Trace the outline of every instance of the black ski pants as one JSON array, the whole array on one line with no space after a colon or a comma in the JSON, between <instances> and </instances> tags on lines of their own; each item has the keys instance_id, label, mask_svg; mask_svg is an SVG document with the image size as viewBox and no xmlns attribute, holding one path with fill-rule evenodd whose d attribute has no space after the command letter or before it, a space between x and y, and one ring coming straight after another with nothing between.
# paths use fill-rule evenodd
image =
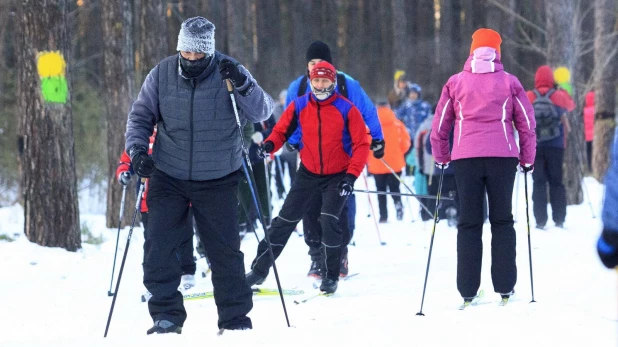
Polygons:
<instances>
[{"instance_id":1,"label":"black ski pants","mask_svg":"<svg viewBox=\"0 0 618 347\"><path fill-rule=\"evenodd\" d=\"M187 274L194 275L196 271L196 264L193 253L193 238L194 234L193 223L193 214L190 207L187 220L184 223L185 227L183 231L183 235L176 254L180 262L181 270L183 275ZM148 229L148 212L141 212L141 217L144 228L144 238L146 241Z\"/></svg>"},{"instance_id":2,"label":"black ski pants","mask_svg":"<svg viewBox=\"0 0 618 347\"><path fill-rule=\"evenodd\" d=\"M275 165L276 173L275 178L277 189L278 194L281 195L285 192L285 187L283 181L285 175L286 169L286 163L287 165L287 171L290 178L290 181L292 184L297 170L297 153L293 152L278 156L275 159Z\"/></svg>"},{"instance_id":3,"label":"black ski pants","mask_svg":"<svg viewBox=\"0 0 618 347\"><path fill-rule=\"evenodd\" d=\"M339 226L341 212L346 201L346 197L340 196L337 187L338 183L345 177L345 172L329 175L317 175L310 172L301 164L290 190L278 215L273 221L268 231L272 245L275 258L280 255L296 226L301 220L307 209L318 201L322 201L319 220L323 232L319 241L322 246L322 254L326 267L325 271L328 279L339 280L339 266L342 244L342 232ZM252 264L252 269L266 275L273 264L268 252L266 240L262 240L258 247L257 255Z\"/></svg>"},{"instance_id":4,"label":"black ski pants","mask_svg":"<svg viewBox=\"0 0 618 347\"><path fill-rule=\"evenodd\" d=\"M173 178L156 169L150 179L150 188L147 198L149 210L149 222L148 235L144 248L144 284L153 296L148 303L149 310L153 320L167 320L182 327L186 317L182 294L178 290L181 274L181 267L176 253L182 241L190 203L192 207L198 232L211 264L212 278L219 318L218 327L228 329L251 327L251 320L246 316L253 307L251 290L247 284L245 277L243 254L240 250L240 240L237 228L238 201L237 196L238 182L242 175L240 170L218 179L203 181L186 181Z\"/></svg>"},{"instance_id":5,"label":"black ski pants","mask_svg":"<svg viewBox=\"0 0 618 347\"><path fill-rule=\"evenodd\" d=\"M388 191L398 193L400 192L400 181L391 173L386 174L374 174L375 182L377 191L381 191L386 192ZM378 197L380 220L388 220L387 201L387 196L379 194ZM401 196L391 195L392 198L396 205L401 202ZM397 175L401 177L401 172L398 172Z\"/></svg>"},{"instance_id":6,"label":"black ski pants","mask_svg":"<svg viewBox=\"0 0 618 347\"><path fill-rule=\"evenodd\" d=\"M533 202L533 211L537 225L545 225L548 219L547 204L548 185L549 187L549 199L552 209L552 219L556 224L560 224L564 223L566 216L566 194L563 182L563 167L564 149L560 148L546 147L537 147L533 174L532 172L533 182L532 200Z\"/></svg>"},{"instance_id":7,"label":"black ski pants","mask_svg":"<svg viewBox=\"0 0 618 347\"><path fill-rule=\"evenodd\" d=\"M321 198L316 198L307 208L302 218L303 224L303 233L305 242L309 247L309 254L312 261L322 262L324 253L322 249L322 241L323 230L321 222L321 214L323 202ZM353 226L349 223L354 219L350 216L353 212L355 216L355 203L354 194L351 194L341 210L339 221L339 228L342 233L342 256L348 255L348 245L353 235ZM354 209L350 209L351 205Z\"/></svg>"},{"instance_id":8,"label":"black ski pants","mask_svg":"<svg viewBox=\"0 0 618 347\"><path fill-rule=\"evenodd\" d=\"M266 167L263 160L251 164L252 165L255 181L256 181L254 187L262 209L262 215L266 218L266 222L270 224L271 218L271 202L269 193L270 191L270 177L266 178ZM241 201L238 208L239 210L239 216L238 225L243 224L247 221L251 224L255 219L259 219L249 184L246 177L243 176L239 184L238 194Z\"/></svg>"},{"instance_id":9,"label":"black ski pants","mask_svg":"<svg viewBox=\"0 0 618 347\"><path fill-rule=\"evenodd\" d=\"M453 161L458 192L460 201L457 242L457 286L461 296L465 298L475 296L480 286L483 249L482 239L483 219L483 202L485 191L487 192L492 237L491 246L491 253L492 261L491 270L492 280L495 292L502 293L508 293L513 289L517 279L516 256L516 237L512 213L512 196L518 158L508 158L486 157L462 159Z\"/></svg>"}]
</instances>

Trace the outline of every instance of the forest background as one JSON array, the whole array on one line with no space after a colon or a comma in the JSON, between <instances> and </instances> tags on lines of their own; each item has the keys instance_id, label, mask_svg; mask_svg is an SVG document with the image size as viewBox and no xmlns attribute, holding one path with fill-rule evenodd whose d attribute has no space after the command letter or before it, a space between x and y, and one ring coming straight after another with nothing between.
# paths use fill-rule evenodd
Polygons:
<instances>
[{"instance_id":1,"label":"forest background","mask_svg":"<svg viewBox=\"0 0 618 347\"><path fill-rule=\"evenodd\" d=\"M460 71L468 55L472 33L481 26L495 29L502 34L502 61L506 70L519 78L526 89L533 89L535 71L540 65L563 66L570 70L572 94L579 107L568 115L572 127L565 156L565 182L569 205L583 202L582 177L589 174L601 181L607 169L610 144L615 126L617 51L616 0L193 0L0 0L0 207L20 202L26 214L25 232L29 239L40 244L75 250L81 246L78 196L90 195L103 202L109 228L117 226L121 190L115 182L114 172L123 147L127 113L146 75L162 58L174 54L180 25L184 19L200 14L216 24L216 49L237 59L250 70L263 88L275 98L292 80L306 71L305 50L313 40L323 40L330 46L336 67L356 78L374 101L384 99L393 85L393 73L399 69L406 71L408 79L423 88L423 98L434 105L448 76ZM594 89L596 95L594 155L592 171L587 169L582 114L585 93ZM58 76L41 75L41 57L57 57L64 60ZM47 81L65 81L66 95L45 95ZM127 206L134 204L134 194L127 194ZM132 210L127 207L123 221L126 225Z\"/></svg>"}]
</instances>

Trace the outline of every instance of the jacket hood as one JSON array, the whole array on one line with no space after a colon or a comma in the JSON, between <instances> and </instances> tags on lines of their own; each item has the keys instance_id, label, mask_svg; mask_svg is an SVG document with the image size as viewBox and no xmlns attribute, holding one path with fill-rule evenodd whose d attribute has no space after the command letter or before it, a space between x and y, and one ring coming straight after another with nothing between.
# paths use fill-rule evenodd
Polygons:
<instances>
[{"instance_id":1,"label":"jacket hood","mask_svg":"<svg viewBox=\"0 0 618 347\"><path fill-rule=\"evenodd\" d=\"M393 111L388 107L379 107L377 108L377 112L379 119L380 123L382 126L386 126L390 125L394 123L396 119L396 117Z\"/></svg>"},{"instance_id":2,"label":"jacket hood","mask_svg":"<svg viewBox=\"0 0 618 347\"><path fill-rule=\"evenodd\" d=\"M464 66L464 71L470 72L476 74L492 73L494 72L501 71L504 69L502 64L500 60L500 55L494 48L488 47L480 47L475 49L471 55L468 58Z\"/></svg>"},{"instance_id":3,"label":"jacket hood","mask_svg":"<svg viewBox=\"0 0 618 347\"><path fill-rule=\"evenodd\" d=\"M548 65L543 65L537 69L535 76L535 89L544 88L554 88L555 83L552 70Z\"/></svg>"}]
</instances>

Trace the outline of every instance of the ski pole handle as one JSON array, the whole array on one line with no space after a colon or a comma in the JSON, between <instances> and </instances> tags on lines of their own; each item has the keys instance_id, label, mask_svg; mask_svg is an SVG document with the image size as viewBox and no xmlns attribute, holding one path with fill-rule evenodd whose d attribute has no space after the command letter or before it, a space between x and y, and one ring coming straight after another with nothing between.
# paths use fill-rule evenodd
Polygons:
<instances>
[{"instance_id":1,"label":"ski pole handle","mask_svg":"<svg viewBox=\"0 0 618 347\"><path fill-rule=\"evenodd\" d=\"M230 80L231 79L227 79L225 80L226 82L228 92L232 93L233 91L233 86Z\"/></svg>"}]
</instances>

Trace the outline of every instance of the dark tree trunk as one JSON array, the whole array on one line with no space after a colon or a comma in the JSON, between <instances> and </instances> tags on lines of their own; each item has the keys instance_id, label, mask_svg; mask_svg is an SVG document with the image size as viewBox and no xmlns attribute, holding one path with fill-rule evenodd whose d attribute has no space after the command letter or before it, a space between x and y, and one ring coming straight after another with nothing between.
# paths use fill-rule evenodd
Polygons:
<instances>
[{"instance_id":1,"label":"dark tree trunk","mask_svg":"<svg viewBox=\"0 0 618 347\"><path fill-rule=\"evenodd\" d=\"M593 149L592 168L593 176L602 183L610 162L610 151L613 140L616 123L615 118L616 96L616 48L618 41L615 37L616 13L616 0L595 0L595 40L594 44L595 72L594 84L595 96L595 115Z\"/></svg>"},{"instance_id":2,"label":"dark tree trunk","mask_svg":"<svg viewBox=\"0 0 618 347\"><path fill-rule=\"evenodd\" d=\"M102 16L104 37L104 97L106 101L106 112L108 171L108 184L106 222L108 228L118 227L122 189L115 175L119 160L125 146L125 139L124 135L126 128L127 116L134 98L133 48L131 36L132 16L129 0L104 0ZM136 198L134 182L127 189L123 224L128 225L131 221L131 217L133 213L131 206L135 205Z\"/></svg>"},{"instance_id":3,"label":"dark tree trunk","mask_svg":"<svg viewBox=\"0 0 618 347\"><path fill-rule=\"evenodd\" d=\"M237 60L248 69L251 70L253 66L252 52L249 48L251 44L252 36L251 38L252 33L247 30L247 20L249 8L250 6L248 2L243 0L226 0L227 5L226 9L227 17L227 28L229 32L227 39L228 54L233 58Z\"/></svg>"},{"instance_id":4,"label":"dark tree trunk","mask_svg":"<svg viewBox=\"0 0 618 347\"><path fill-rule=\"evenodd\" d=\"M176 45L171 51L167 41L161 38L167 38L166 12L167 8L167 0L149 0L142 3L139 14L139 25L141 33L139 43L139 65L137 70L139 74L138 81L142 82L150 70L156 66L161 60L174 52Z\"/></svg>"},{"instance_id":5,"label":"dark tree trunk","mask_svg":"<svg viewBox=\"0 0 618 347\"><path fill-rule=\"evenodd\" d=\"M25 223L24 230L29 240L43 246L64 248L70 251L75 251L81 247L81 243L72 117L70 97L70 72L63 61L70 57L67 27L67 0L49 0L42 4L38 1L30 0L18 1L19 34L18 45L18 93L19 113L22 117L19 131L20 157L22 172L22 191L24 202ZM37 64L44 69L37 70Z\"/></svg>"},{"instance_id":6,"label":"dark tree trunk","mask_svg":"<svg viewBox=\"0 0 618 347\"><path fill-rule=\"evenodd\" d=\"M392 35L393 45L392 62L395 69L401 69L406 70L409 57L408 34L407 28L408 26L407 19L409 15L405 10L406 4L405 0L392 0L391 3L393 16L392 27L393 37Z\"/></svg>"},{"instance_id":7,"label":"dark tree trunk","mask_svg":"<svg viewBox=\"0 0 618 347\"><path fill-rule=\"evenodd\" d=\"M577 50L576 43L578 39L579 30L574 26L574 19L577 15L575 2L571 1L551 0L545 0L547 35L546 33L548 63L553 68L565 65L574 76L577 56ZM567 136L567 145L564 158L564 176L563 180L566 188L567 204L580 204L583 200L582 182L585 162L585 150L583 134L583 123L581 115L575 112L568 112L568 117L572 130ZM573 80L577 77L573 76Z\"/></svg>"}]
</instances>

